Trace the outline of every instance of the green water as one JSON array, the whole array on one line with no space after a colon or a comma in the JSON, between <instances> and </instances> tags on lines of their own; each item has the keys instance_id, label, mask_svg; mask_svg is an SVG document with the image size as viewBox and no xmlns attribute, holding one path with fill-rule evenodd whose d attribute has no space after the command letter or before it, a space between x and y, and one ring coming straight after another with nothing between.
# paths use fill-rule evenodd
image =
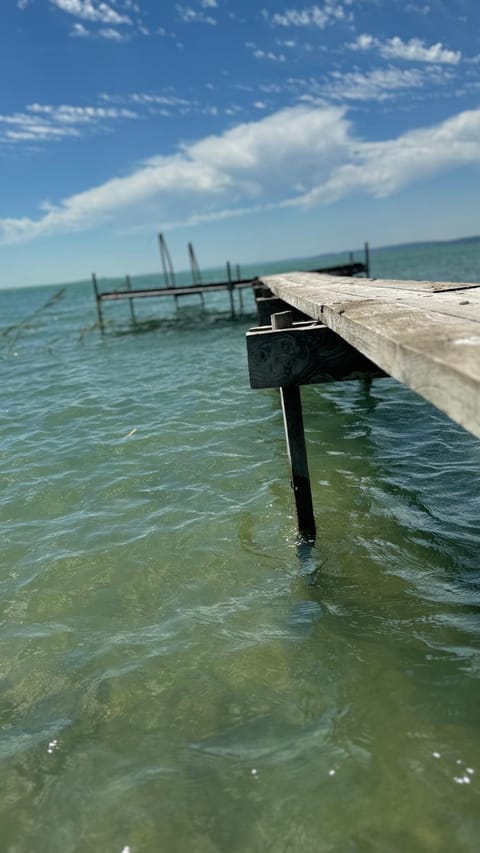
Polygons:
<instances>
[{"instance_id":1,"label":"green water","mask_svg":"<svg viewBox=\"0 0 480 853\"><path fill-rule=\"evenodd\" d=\"M479 563L480 443L392 379L302 389L318 540L311 552L298 550L278 395L248 389L244 335L255 315L230 322L224 297L216 296L200 324L194 301L178 313L158 303L139 306L140 319L154 315L159 323L143 333L98 335L90 286L75 286L22 326L58 287L0 293L2 377L0 632L0 851L7 853L228 853L314 853L326 851L477 851L480 831L479 792L480 578ZM373 276L480 280L480 242L468 244L402 248L372 254ZM108 306L108 319L128 319L128 306Z\"/></svg>"}]
</instances>

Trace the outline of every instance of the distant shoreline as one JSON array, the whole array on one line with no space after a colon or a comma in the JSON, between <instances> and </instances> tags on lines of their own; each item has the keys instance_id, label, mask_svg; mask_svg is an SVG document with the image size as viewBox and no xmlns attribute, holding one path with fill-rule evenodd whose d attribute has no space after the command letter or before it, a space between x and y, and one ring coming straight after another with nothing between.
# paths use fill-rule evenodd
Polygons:
<instances>
[{"instance_id":1,"label":"distant shoreline","mask_svg":"<svg viewBox=\"0 0 480 853\"><path fill-rule=\"evenodd\" d=\"M369 249L370 253L388 252L394 250L402 250L412 248L439 246L474 243L480 241L480 234L471 236L458 238L431 240L423 240L401 243L389 244L376 247L369 243ZM345 249L337 251L317 253L312 255L298 256L295 255L290 258L281 258L277 260L244 262L244 267L258 266L278 263L282 264L286 261L291 260L308 261L314 258L331 258L348 255L351 251L354 255L364 252L364 246L353 249Z\"/></svg>"},{"instance_id":2,"label":"distant shoreline","mask_svg":"<svg viewBox=\"0 0 480 853\"><path fill-rule=\"evenodd\" d=\"M348 249L305 255L294 255L290 257L260 261L242 261L241 268L261 268L274 265L284 265L287 261L306 263L313 259L333 259L346 256L353 252L354 256L364 252L364 246L352 250ZM480 234L471 236L458 238L435 240L424 240L380 246L369 245L371 253L381 253L396 250L401 250L425 247L469 244L480 241ZM42 287L52 287L82 285L90 281L88 277L69 281L47 282L31 285L7 286L0 289L4 291ZM154 276L161 274L159 269L153 271L133 274L135 278ZM202 268L202 274L213 272L221 268L222 264ZM101 278L112 281L124 278L124 276L112 274ZM190 271L186 268L176 271L179 275L186 274Z\"/></svg>"},{"instance_id":3,"label":"distant shoreline","mask_svg":"<svg viewBox=\"0 0 480 853\"><path fill-rule=\"evenodd\" d=\"M469 237L437 240L425 240L396 244L390 244L385 246L375 247L370 247L370 250L376 252L385 251L393 249L403 249L413 247L428 247L436 245L449 245L471 243L478 242L480 239L480 235L467 236Z\"/></svg>"}]
</instances>

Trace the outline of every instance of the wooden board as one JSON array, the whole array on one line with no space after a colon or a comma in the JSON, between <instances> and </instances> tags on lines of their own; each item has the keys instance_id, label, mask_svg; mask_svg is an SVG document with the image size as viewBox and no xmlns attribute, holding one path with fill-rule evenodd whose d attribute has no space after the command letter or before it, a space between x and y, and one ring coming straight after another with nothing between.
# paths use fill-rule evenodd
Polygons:
<instances>
[{"instance_id":1,"label":"wooden board","mask_svg":"<svg viewBox=\"0 0 480 853\"><path fill-rule=\"evenodd\" d=\"M141 289L136 289L117 291L105 291L98 294L99 301L112 301L136 298L146 298L172 296L187 296L209 292L224 291L251 288L255 279L244 279L236 281L211 283L173 287L168 287Z\"/></svg>"},{"instance_id":2,"label":"wooden board","mask_svg":"<svg viewBox=\"0 0 480 853\"><path fill-rule=\"evenodd\" d=\"M284 301L323 323L390 375L409 386L471 432L480 438L480 288L479 284L387 281L333 277L303 273L264 277L261 282Z\"/></svg>"},{"instance_id":3,"label":"wooden board","mask_svg":"<svg viewBox=\"0 0 480 853\"><path fill-rule=\"evenodd\" d=\"M374 364L330 329L320 324L310 322L296 324L290 328L274 330L270 327L261 327L248 330L246 338L250 384L252 388L266 388L310 384L361 378L370 378L385 374Z\"/></svg>"}]
</instances>

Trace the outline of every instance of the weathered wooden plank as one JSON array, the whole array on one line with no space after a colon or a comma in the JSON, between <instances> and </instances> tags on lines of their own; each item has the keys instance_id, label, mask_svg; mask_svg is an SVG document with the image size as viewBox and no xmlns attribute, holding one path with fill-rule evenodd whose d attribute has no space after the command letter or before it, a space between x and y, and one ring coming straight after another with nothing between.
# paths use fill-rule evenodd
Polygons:
<instances>
[{"instance_id":1,"label":"weathered wooden plank","mask_svg":"<svg viewBox=\"0 0 480 853\"><path fill-rule=\"evenodd\" d=\"M417 295L413 294L405 298L396 300L407 307L416 308L434 313L443 314L450 317L455 317L478 323L480 323L480 289L474 290L471 288L462 292L449 292Z\"/></svg>"},{"instance_id":2,"label":"weathered wooden plank","mask_svg":"<svg viewBox=\"0 0 480 853\"><path fill-rule=\"evenodd\" d=\"M304 303L305 298L310 297L315 301L321 292L323 301L331 305L335 303L340 311L346 304L386 301L392 306L396 304L465 319L480 322L480 286L472 285L459 291L433 291L429 292L421 290L417 292L410 288L386 286L381 290L376 290L372 287L367 285L359 289L353 282L334 284L329 281L326 281L320 292L318 284L305 284L299 289L297 285L293 288L289 286L290 304L299 309L299 305ZM302 303L296 301L297 295L301 296ZM287 304L286 298L282 301ZM402 285L402 281L397 284Z\"/></svg>"},{"instance_id":3,"label":"weathered wooden plank","mask_svg":"<svg viewBox=\"0 0 480 853\"><path fill-rule=\"evenodd\" d=\"M480 318L478 312L479 285L451 283L452 287L429 290L422 281L416 291L411 282L384 282L382 286L368 280L360 283L367 289L361 293L359 280L340 280L300 273L267 278L263 280L273 293L313 318L318 319L389 374L406 384L480 438ZM459 299L452 292L462 290ZM432 293L430 298L421 297L426 293Z\"/></svg>"},{"instance_id":4,"label":"weathered wooden plank","mask_svg":"<svg viewBox=\"0 0 480 853\"><path fill-rule=\"evenodd\" d=\"M287 274L278 274L274 276L265 276L260 279L261 284L268 288L270 279L289 281L300 286L331 286L344 288L353 292L358 291L364 291L369 288L380 291L387 289L400 290L412 290L418 292L429 292L460 291L468 289L480 289L480 283L458 282L446 282L403 280L389 280L369 278L359 278L329 275L302 271L294 271Z\"/></svg>"},{"instance_id":5,"label":"weathered wooden plank","mask_svg":"<svg viewBox=\"0 0 480 853\"><path fill-rule=\"evenodd\" d=\"M465 284L459 289L430 289L424 285L436 283L420 282L416 291L412 286L413 282L382 282L380 287L376 281L364 279L347 279L300 273L295 273L290 277L282 276L274 277L288 288L292 304L296 304L295 297L300 293L302 298L310 296L315 300L320 293L325 300L332 299L340 303L344 298L347 302L370 300L387 300L391 303L400 302L409 305L421 307L419 300L428 299L430 304L428 309L450 314L455 306L458 316L468 316L475 313L475 305L480 305L480 285ZM466 312L462 307L466 305L471 305ZM444 306L451 306L446 311Z\"/></svg>"},{"instance_id":6,"label":"weathered wooden plank","mask_svg":"<svg viewBox=\"0 0 480 853\"><path fill-rule=\"evenodd\" d=\"M403 289L434 293L448 291L459 291L473 287L478 287L478 283L452 282L438 282L426 280L393 280L371 279L356 279L361 283L367 283L378 289L390 288L393 285L401 284Z\"/></svg>"},{"instance_id":7,"label":"weathered wooden plank","mask_svg":"<svg viewBox=\"0 0 480 853\"><path fill-rule=\"evenodd\" d=\"M246 339L250 384L252 388L262 388L309 384L363 378L371 378L385 375L377 366L331 330L317 322L296 323L293 327L279 330L263 327L251 329L247 332Z\"/></svg>"},{"instance_id":8,"label":"weathered wooden plank","mask_svg":"<svg viewBox=\"0 0 480 853\"><path fill-rule=\"evenodd\" d=\"M246 280L236 281L231 283L225 282L208 283L199 285L191 285L174 287L170 287L139 289L128 291L105 291L98 294L101 301L113 301L132 298L144 298L174 296L188 296L203 293L219 291L226 291L233 286L234 289L245 288L250 288L255 279L244 279Z\"/></svg>"}]
</instances>

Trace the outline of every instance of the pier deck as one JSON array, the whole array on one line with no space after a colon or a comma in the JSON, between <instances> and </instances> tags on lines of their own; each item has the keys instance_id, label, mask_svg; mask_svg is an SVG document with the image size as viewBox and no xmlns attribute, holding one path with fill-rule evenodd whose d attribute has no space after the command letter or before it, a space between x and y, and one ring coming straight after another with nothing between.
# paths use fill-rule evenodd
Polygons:
<instances>
[{"instance_id":1,"label":"pier deck","mask_svg":"<svg viewBox=\"0 0 480 853\"><path fill-rule=\"evenodd\" d=\"M229 297L231 318L236 318L234 294L238 295L238 312L243 315L243 290L255 288L258 282L258 277L241 277L239 264L236 268L237 276L233 278L231 265L227 263L228 279L223 281L203 282L193 254L192 267L192 283L177 286L172 266L170 270L164 265L164 276L165 284L159 287L141 288L132 287L130 276L125 276L125 288L107 291L100 290L96 274L92 272L92 281L95 297L100 331L104 334L105 328L102 310L103 303L108 302L128 301L130 305L130 310L132 322L136 322L134 303L135 299L144 299L173 297L176 303L182 297L199 296L203 306L205 295L214 292L227 292ZM352 254L349 263L313 270L320 273L339 276L349 276L368 275L369 267L369 255L368 244L365 244L365 261L355 262ZM190 253L194 248L189 244Z\"/></svg>"},{"instance_id":2,"label":"pier deck","mask_svg":"<svg viewBox=\"0 0 480 853\"><path fill-rule=\"evenodd\" d=\"M247 279L236 280L232 282L217 282L205 284L194 284L182 286L141 289L106 291L99 293L98 298L101 301L111 301L144 298L189 296L213 292L251 288L254 279L251 278Z\"/></svg>"},{"instance_id":3,"label":"pier deck","mask_svg":"<svg viewBox=\"0 0 480 853\"><path fill-rule=\"evenodd\" d=\"M480 438L480 284L439 282L396 281L339 277L309 273L296 272L262 278L261 283L284 302L323 324L388 374L411 388L476 436Z\"/></svg>"}]
</instances>

